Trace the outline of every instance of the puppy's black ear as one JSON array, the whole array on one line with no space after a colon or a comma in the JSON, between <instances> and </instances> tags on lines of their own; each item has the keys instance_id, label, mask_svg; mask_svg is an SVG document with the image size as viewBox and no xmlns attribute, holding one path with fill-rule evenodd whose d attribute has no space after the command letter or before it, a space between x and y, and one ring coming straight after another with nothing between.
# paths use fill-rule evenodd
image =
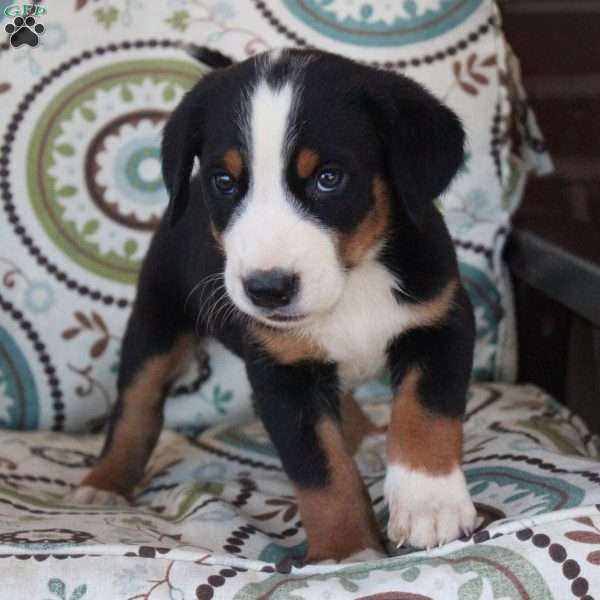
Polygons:
<instances>
[{"instance_id":1,"label":"puppy's black ear","mask_svg":"<svg viewBox=\"0 0 600 600\"><path fill-rule=\"evenodd\" d=\"M431 204L448 186L464 160L465 133L457 115L419 84L403 76L379 72L380 79L374 91L378 92L376 100L380 113L378 117L380 130L384 141L388 172L391 177L395 192L403 202L406 210L416 225L420 225Z\"/></svg>"},{"instance_id":2,"label":"puppy's black ear","mask_svg":"<svg viewBox=\"0 0 600 600\"><path fill-rule=\"evenodd\" d=\"M166 185L170 200L166 215L172 226L180 219L184 212L189 200L189 194L190 180L195 158L201 152L206 104L202 81L186 94L169 118L164 128L161 153L163 177Z\"/></svg>"}]
</instances>

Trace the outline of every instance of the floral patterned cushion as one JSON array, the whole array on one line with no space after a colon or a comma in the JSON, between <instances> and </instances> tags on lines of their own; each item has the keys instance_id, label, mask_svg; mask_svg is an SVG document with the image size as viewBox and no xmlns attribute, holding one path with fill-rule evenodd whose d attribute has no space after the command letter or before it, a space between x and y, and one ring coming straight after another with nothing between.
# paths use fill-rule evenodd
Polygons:
<instances>
[{"instance_id":1,"label":"floral patterned cushion","mask_svg":"<svg viewBox=\"0 0 600 600\"><path fill-rule=\"evenodd\" d=\"M380 600L491 600L597 598L600 587L600 440L591 436L580 421L534 387L478 383L471 388L465 427L465 473L480 517L475 535L427 552L405 549L394 558L351 565L300 566L305 537L290 484L259 422L252 420L217 426L201 434L188 437L165 431L131 508L99 508L66 505L62 497L75 486L92 463L102 441L99 436L75 436L45 432L0 432L0 567L3 589L11 589L11 598L64 600L127 599L203 599L314 598ZM363 443L357 460L383 531L387 516L382 494L385 449L383 438L375 437ZM380 423L387 420L388 403L380 400L367 405L371 416Z\"/></svg>"},{"instance_id":2,"label":"floral patterned cushion","mask_svg":"<svg viewBox=\"0 0 600 600\"><path fill-rule=\"evenodd\" d=\"M510 56L502 36L492 0L342 1L177 0L172 2L67 0L40 4L37 19L44 28L36 47L6 43L0 51L0 96L4 114L0 128L0 316L0 426L18 429L95 430L102 422L115 398L115 382L120 343L134 292L137 273L151 235L167 201L160 174L159 141L162 124L184 91L208 70L191 59L181 47L184 42L210 45L238 59L272 47L313 45L402 72L421 81L457 111L464 121L469 140L467 165L440 203L455 240L464 279L476 307L478 334L474 377L479 380L514 380L514 332L510 291L500 258L511 208L518 202L524 169L512 153L508 135L513 116L511 102L519 81L513 80ZM199 350L191 370L176 387L167 406L167 423L173 427L213 423L249 412L243 366L212 344L207 351ZM3 28L12 19L1 11Z\"/></svg>"}]
</instances>

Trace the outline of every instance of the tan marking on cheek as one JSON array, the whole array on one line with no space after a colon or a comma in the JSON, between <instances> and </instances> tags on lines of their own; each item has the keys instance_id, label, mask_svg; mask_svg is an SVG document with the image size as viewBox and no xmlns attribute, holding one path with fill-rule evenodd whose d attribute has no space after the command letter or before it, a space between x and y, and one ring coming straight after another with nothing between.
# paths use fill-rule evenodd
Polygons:
<instances>
[{"instance_id":1,"label":"tan marking on cheek","mask_svg":"<svg viewBox=\"0 0 600 600\"><path fill-rule=\"evenodd\" d=\"M254 325L254 334L259 343L265 348L270 355L277 359L280 364L289 365L304 360L311 360L322 361L326 360L326 355L324 349L307 336L303 336L297 335L292 332L269 329L260 325Z\"/></svg>"},{"instance_id":2,"label":"tan marking on cheek","mask_svg":"<svg viewBox=\"0 0 600 600\"><path fill-rule=\"evenodd\" d=\"M237 181L241 177L243 168L243 162L242 157L239 151L234 148L229 148L225 153L223 159L226 168L229 172Z\"/></svg>"},{"instance_id":3,"label":"tan marking on cheek","mask_svg":"<svg viewBox=\"0 0 600 600\"><path fill-rule=\"evenodd\" d=\"M314 562L330 559L339 561L361 550L368 548L384 552L381 537L368 495L356 466L349 453L339 428L333 421L325 419L317 427L317 433L321 446L326 454L330 471L330 482L325 488L313 489L296 487L296 495L303 523L307 534L308 550L307 562Z\"/></svg>"},{"instance_id":4,"label":"tan marking on cheek","mask_svg":"<svg viewBox=\"0 0 600 600\"><path fill-rule=\"evenodd\" d=\"M340 236L338 242L338 252L343 262L348 265L353 266L359 263L376 243L382 239L388 227L390 215L390 194L388 186L382 178L378 176L373 179L372 191L374 202L372 209L354 231Z\"/></svg>"},{"instance_id":5,"label":"tan marking on cheek","mask_svg":"<svg viewBox=\"0 0 600 600\"><path fill-rule=\"evenodd\" d=\"M130 384L121 391L123 411L115 426L110 446L107 452L97 463L81 484L117 493L129 499L135 487L141 479L148 459L154 447L162 426L162 402L165 386L177 376L179 370L191 353L193 342L193 336L180 336L168 353L150 358L141 367Z\"/></svg>"},{"instance_id":6,"label":"tan marking on cheek","mask_svg":"<svg viewBox=\"0 0 600 600\"><path fill-rule=\"evenodd\" d=\"M224 244L223 239L221 234L216 228L212 222L211 224L211 232L218 248L222 255L225 255Z\"/></svg>"},{"instance_id":7,"label":"tan marking on cheek","mask_svg":"<svg viewBox=\"0 0 600 600\"><path fill-rule=\"evenodd\" d=\"M364 438L370 435L386 432L387 426L378 426L373 423L369 417L363 410L359 403L355 399L352 393L346 393L341 400L341 413L342 431L349 451L352 455L356 453Z\"/></svg>"},{"instance_id":8,"label":"tan marking on cheek","mask_svg":"<svg viewBox=\"0 0 600 600\"><path fill-rule=\"evenodd\" d=\"M463 449L463 429L461 420L435 415L427 411L420 400L418 386L423 374L417 367L408 372L393 399L390 423L388 427L387 448L388 462L403 465L411 469L424 472L431 475L444 475L449 473L461 464Z\"/></svg>"},{"instance_id":9,"label":"tan marking on cheek","mask_svg":"<svg viewBox=\"0 0 600 600\"><path fill-rule=\"evenodd\" d=\"M318 154L312 150L307 148L303 148L298 155L296 163L296 170L299 177L305 179L311 176L318 165L320 161Z\"/></svg>"}]
</instances>

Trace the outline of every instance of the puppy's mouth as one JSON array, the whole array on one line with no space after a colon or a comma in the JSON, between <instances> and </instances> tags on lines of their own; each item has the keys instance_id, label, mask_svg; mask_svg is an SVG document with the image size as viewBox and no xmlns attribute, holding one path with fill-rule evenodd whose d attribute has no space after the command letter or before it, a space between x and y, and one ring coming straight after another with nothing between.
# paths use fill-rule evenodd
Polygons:
<instances>
[{"instance_id":1,"label":"puppy's mouth","mask_svg":"<svg viewBox=\"0 0 600 600\"><path fill-rule=\"evenodd\" d=\"M267 320L276 322L281 323L291 323L305 321L309 316L305 314L291 314L272 313L264 316Z\"/></svg>"}]
</instances>

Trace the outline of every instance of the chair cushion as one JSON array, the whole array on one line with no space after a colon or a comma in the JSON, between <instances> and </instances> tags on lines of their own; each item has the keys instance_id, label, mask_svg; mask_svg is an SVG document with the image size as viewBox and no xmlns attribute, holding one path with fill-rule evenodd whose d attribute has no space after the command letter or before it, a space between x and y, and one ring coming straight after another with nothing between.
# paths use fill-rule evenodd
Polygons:
<instances>
[{"instance_id":1,"label":"chair cushion","mask_svg":"<svg viewBox=\"0 0 600 600\"><path fill-rule=\"evenodd\" d=\"M490 599L495 598L572 598L600 588L600 473L597 460L600 444L575 417L535 387L479 383L471 388L465 427L465 472L480 518L475 535L430 551L404 550L394 558L352 565L297 566L304 549L304 534L293 493L261 425L255 420L220 425L192 438L164 431L133 505L128 509L83 507L65 504L62 497L72 489L93 462L102 440L97 436L75 436L45 432L0 434L0 559L4 585L19 592L19 598L140 598L154 589L159 598L356 598L422 600L430 598ZM381 489L385 466L383 438L373 437L362 444L357 460L383 531L387 517ZM367 404L368 411L377 422L386 421L389 404L382 399Z\"/></svg>"}]
</instances>

